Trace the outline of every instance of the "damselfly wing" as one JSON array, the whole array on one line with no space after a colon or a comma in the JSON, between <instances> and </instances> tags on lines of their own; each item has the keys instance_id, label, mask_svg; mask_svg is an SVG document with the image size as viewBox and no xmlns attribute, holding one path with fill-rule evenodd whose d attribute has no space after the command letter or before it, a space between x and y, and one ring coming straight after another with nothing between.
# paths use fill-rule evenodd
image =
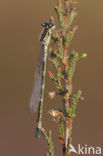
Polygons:
<instances>
[{"instance_id":1,"label":"damselfly wing","mask_svg":"<svg viewBox=\"0 0 103 156\"><path fill-rule=\"evenodd\" d=\"M43 56L42 52L39 52L38 60L37 65L37 67L35 73L34 82L33 86L32 95L30 101L30 113L33 114L35 113L40 101L41 93L42 79L42 75L43 61Z\"/></svg>"},{"instance_id":2,"label":"damselfly wing","mask_svg":"<svg viewBox=\"0 0 103 156\"><path fill-rule=\"evenodd\" d=\"M39 103L41 100L42 88L44 88L43 85L43 77L44 79L45 75L43 75L44 70L43 68L46 62L46 58L44 58L48 55L46 55L47 51L47 49L49 42L51 34L55 27L53 23L49 22L50 23L45 22L41 24L44 29L41 35L40 40L42 45L41 47L41 51L39 53L37 66L35 74L34 82L33 86L32 95L30 101L30 113L33 114L36 112L37 107L39 104Z\"/></svg>"}]
</instances>

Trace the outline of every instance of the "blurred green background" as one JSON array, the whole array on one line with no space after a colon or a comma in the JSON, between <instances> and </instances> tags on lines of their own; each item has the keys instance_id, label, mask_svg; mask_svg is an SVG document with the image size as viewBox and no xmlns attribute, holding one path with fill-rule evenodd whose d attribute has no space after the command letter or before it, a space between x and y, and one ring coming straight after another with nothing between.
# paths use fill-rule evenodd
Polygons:
<instances>
[{"instance_id":1,"label":"blurred green background","mask_svg":"<svg viewBox=\"0 0 103 156\"><path fill-rule=\"evenodd\" d=\"M57 20L57 18L53 8L56 6L56 0L47 0L43 1L29 0L1 0L0 3L0 156L43 156L47 150L47 145L44 139L36 139L34 133L35 128L37 113L34 117L29 114L28 107L31 94L34 77L39 49L39 35L41 31L41 22L48 20L51 15L55 16ZM74 94L79 89L83 90L84 101L79 103L76 112L76 117L73 123L73 132L72 136L73 140L73 145L76 147L79 142L81 145L96 146L102 146L103 140L103 120L102 122L103 114L103 0L80 0L80 2L77 6L78 15L76 19L73 24L77 24L79 28L72 42L71 49L81 52L79 53L86 52L88 55L88 57L78 62L76 69L75 75L73 79L73 88ZM53 90L53 84L51 80L47 77L46 85L44 113L46 118L44 121L44 126L48 129L53 129L53 137L55 141L55 155L62 155L62 151L61 147L58 143L58 134L56 130L57 126L46 113L49 107L58 108L61 104L61 100L49 100L48 102L47 92Z\"/></svg>"}]
</instances>

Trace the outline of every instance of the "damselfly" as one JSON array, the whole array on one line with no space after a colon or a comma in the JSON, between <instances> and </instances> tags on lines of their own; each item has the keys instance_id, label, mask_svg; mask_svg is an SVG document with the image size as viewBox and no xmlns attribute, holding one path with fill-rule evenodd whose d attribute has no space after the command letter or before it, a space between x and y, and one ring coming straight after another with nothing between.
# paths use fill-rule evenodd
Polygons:
<instances>
[{"instance_id":1,"label":"damselfly","mask_svg":"<svg viewBox=\"0 0 103 156\"><path fill-rule=\"evenodd\" d=\"M42 124L42 118L43 104L44 92L45 82L46 66L47 54L48 46L50 41L51 35L54 29L55 29L55 25L54 24L50 22L50 23L45 22L41 24L43 28L44 28L40 38L41 44L41 52L39 54L37 69L36 68L35 77L34 84L31 98L30 103L30 111L33 115L34 114L38 105L39 105L38 118L37 123L36 134L39 138L40 136L40 135Z\"/></svg>"}]
</instances>

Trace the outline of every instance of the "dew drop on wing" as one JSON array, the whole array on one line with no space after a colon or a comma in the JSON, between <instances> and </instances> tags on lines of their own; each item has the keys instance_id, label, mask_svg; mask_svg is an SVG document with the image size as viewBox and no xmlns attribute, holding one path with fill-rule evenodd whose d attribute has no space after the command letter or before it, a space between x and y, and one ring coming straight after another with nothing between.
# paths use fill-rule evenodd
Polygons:
<instances>
[{"instance_id":1,"label":"dew drop on wing","mask_svg":"<svg viewBox=\"0 0 103 156\"><path fill-rule=\"evenodd\" d=\"M33 86L32 93L30 100L29 108L30 112L30 114L35 114L35 113L40 101L41 92L42 78L42 72L43 60L43 56L41 51L40 50L38 58L37 67L35 73L34 82Z\"/></svg>"}]
</instances>

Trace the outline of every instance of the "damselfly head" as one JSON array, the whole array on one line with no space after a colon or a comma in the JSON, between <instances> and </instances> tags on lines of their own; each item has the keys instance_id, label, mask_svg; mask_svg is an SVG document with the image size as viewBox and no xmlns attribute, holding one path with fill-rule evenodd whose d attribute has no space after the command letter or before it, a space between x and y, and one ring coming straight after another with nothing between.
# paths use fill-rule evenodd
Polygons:
<instances>
[{"instance_id":1,"label":"damselfly head","mask_svg":"<svg viewBox=\"0 0 103 156\"><path fill-rule=\"evenodd\" d=\"M50 22L46 23L48 22L45 22L41 23L41 25L42 27L51 29L52 28L56 26L52 23Z\"/></svg>"},{"instance_id":2,"label":"damselfly head","mask_svg":"<svg viewBox=\"0 0 103 156\"><path fill-rule=\"evenodd\" d=\"M44 29L41 35L40 40L41 41L45 42L46 44L49 40L51 35L55 28L55 26L52 22L48 22L47 24L47 22L43 22L41 25Z\"/></svg>"}]
</instances>

